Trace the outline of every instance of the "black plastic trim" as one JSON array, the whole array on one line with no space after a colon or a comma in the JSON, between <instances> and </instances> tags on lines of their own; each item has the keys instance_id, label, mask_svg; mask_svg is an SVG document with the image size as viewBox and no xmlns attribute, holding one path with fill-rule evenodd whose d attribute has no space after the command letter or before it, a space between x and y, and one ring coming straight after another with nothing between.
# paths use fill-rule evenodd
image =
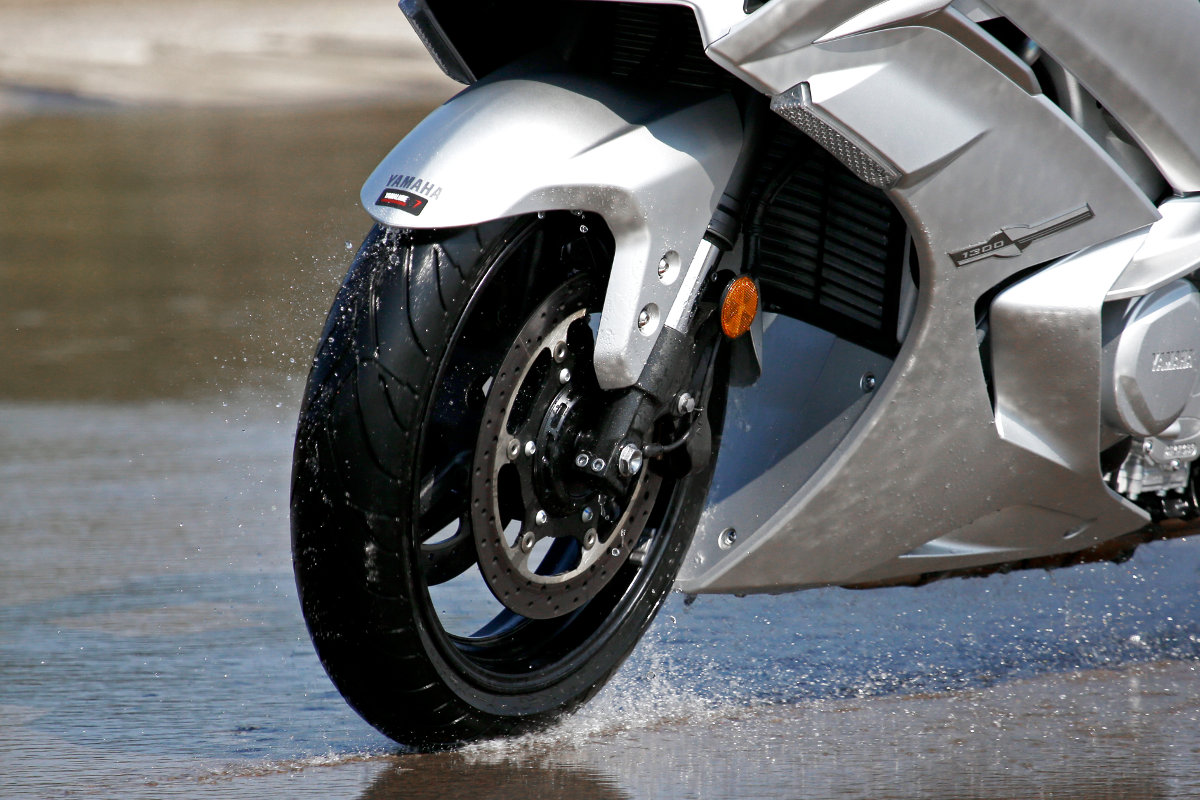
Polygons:
<instances>
[{"instance_id":1,"label":"black plastic trim","mask_svg":"<svg viewBox=\"0 0 1200 800\"><path fill-rule=\"evenodd\" d=\"M417 35L442 71L453 80L465 84L473 84L477 79L450 40L428 6L427 0L399 0L399 7L409 21Z\"/></svg>"}]
</instances>

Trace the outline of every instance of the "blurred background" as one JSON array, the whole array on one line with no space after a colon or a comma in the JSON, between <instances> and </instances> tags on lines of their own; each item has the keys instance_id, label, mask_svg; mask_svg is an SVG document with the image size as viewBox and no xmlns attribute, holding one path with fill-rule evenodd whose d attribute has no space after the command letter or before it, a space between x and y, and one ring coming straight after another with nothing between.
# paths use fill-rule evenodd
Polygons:
<instances>
[{"instance_id":1,"label":"blurred background","mask_svg":"<svg viewBox=\"0 0 1200 800\"><path fill-rule=\"evenodd\" d=\"M129 2L121 0L0 0L0 390L5 398L25 400L126 400L136 397L184 397L301 375L326 306L330 280L344 269L346 240L356 245L370 222L356 204L361 179L411 126L457 87L437 71L394 5L384 2Z\"/></svg>"}]
</instances>

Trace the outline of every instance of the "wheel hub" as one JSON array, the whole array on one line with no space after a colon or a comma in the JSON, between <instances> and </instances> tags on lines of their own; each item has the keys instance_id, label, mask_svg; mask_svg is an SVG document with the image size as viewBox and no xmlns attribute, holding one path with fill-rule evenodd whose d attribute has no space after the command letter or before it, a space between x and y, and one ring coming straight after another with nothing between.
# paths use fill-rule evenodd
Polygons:
<instances>
[{"instance_id":1,"label":"wheel hub","mask_svg":"<svg viewBox=\"0 0 1200 800\"><path fill-rule=\"evenodd\" d=\"M592 337L585 302L589 281L577 280L563 285L530 316L503 360L488 392L472 470L472 527L481 570L493 595L510 610L532 619L547 619L567 614L588 602L609 582L637 546L658 490L660 479L644 471L621 497L602 481L589 456L586 467L578 463L588 440L588 426L597 422L604 400L591 367Z\"/></svg>"}]
</instances>

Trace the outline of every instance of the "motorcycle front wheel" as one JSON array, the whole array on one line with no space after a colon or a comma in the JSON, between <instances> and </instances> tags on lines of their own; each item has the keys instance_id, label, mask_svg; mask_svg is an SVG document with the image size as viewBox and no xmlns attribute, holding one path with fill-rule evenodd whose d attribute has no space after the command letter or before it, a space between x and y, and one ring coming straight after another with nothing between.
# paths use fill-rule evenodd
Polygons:
<instances>
[{"instance_id":1,"label":"motorcycle front wheel","mask_svg":"<svg viewBox=\"0 0 1200 800\"><path fill-rule=\"evenodd\" d=\"M703 506L715 461L684 475L650 462L625 493L613 492L587 473L601 469L577 444L613 397L599 388L591 365L595 331L612 256L612 239L598 217L561 213L501 221L464 229L428 232L376 228L363 244L332 308L309 378L297 432L292 483L293 560L303 612L321 662L348 703L379 731L408 746L432 748L543 726L592 696L625 660L668 593ZM693 380L717 445L724 405L723 385L709 374L717 359L715 337L698 351Z\"/></svg>"}]
</instances>

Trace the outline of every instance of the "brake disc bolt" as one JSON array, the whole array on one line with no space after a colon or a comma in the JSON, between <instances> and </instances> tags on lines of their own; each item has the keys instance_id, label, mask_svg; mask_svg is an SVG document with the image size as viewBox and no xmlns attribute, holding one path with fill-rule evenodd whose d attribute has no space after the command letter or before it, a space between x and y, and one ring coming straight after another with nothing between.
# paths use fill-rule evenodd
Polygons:
<instances>
[{"instance_id":1,"label":"brake disc bolt","mask_svg":"<svg viewBox=\"0 0 1200 800\"><path fill-rule=\"evenodd\" d=\"M552 356L555 362L561 363L566 358L567 352L567 345L565 341L559 341L552 347Z\"/></svg>"},{"instance_id":2,"label":"brake disc bolt","mask_svg":"<svg viewBox=\"0 0 1200 800\"><path fill-rule=\"evenodd\" d=\"M877 387L878 381L876 377L871 373L865 373L860 380L860 388L865 393L870 393Z\"/></svg>"},{"instance_id":3,"label":"brake disc bolt","mask_svg":"<svg viewBox=\"0 0 1200 800\"><path fill-rule=\"evenodd\" d=\"M582 509L581 516L581 520L585 523L591 522L594 517L594 512L590 507L586 507Z\"/></svg>"},{"instance_id":4,"label":"brake disc bolt","mask_svg":"<svg viewBox=\"0 0 1200 800\"><path fill-rule=\"evenodd\" d=\"M538 510L534 517L535 523L540 526L545 525L548 520L548 516L546 510Z\"/></svg>"},{"instance_id":5,"label":"brake disc bolt","mask_svg":"<svg viewBox=\"0 0 1200 800\"><path fill-rule=\"evenodd\" d=\"M620 556L620 552L621 552L619 548L614 547L610 551L610 555L615 558Z\"/></svg>"},{"instance_id":6,"label":"brake disc bolt","mask_svg":"<svg viewBox=\"0 0 1200 800\"><path fill-rule=\"evenodd\" d=\"M524 447L524 451L527 456L532 456L536 453L537 449L536 443L532 439L526 442Z\"/></svg>"},{"instance_id":7,"label":"brake disc bolt","mask_svg":"<svg viewBox=\"0 0 1200 800\"><path fill-rule=\"evenodd\" d=\"M532 551L536 543L536 536L531 530L522 535L520 542L520 549L527 554Z\"/></svg>"},{"instance_id":8,"label":"brake disc bolt","mask_svg":"<svg viewBox=\"0 0 1200 800\"><path fill-rule=\"evenodd\" d=\"M510 460L516 460L520 454L521 446L519 440L514 438L509 443L507 453Z\"/></svg>"},{"instance_id":9,"label":"brake disc bolt","mask_svg":"<svg viewBox=\"0 0 1200 800\"><path fill-rule=\"evenodd\" d=\"M664 276L668 271L670 267L668 259L664 255L664 257L660 259L657 272L660 278Z\"/></svg>"},{"instance_id":10,"label":"brake disc bolt","mask_svg":"<svg viewBox=\"0 0 1200 800\"><path fill-rule=\"evenodd\" d=\"M591 458L586 452L579 452L575 458L575 465L582 469L586 469L589 465Z\"/></svg>"},{"instance_id":11,"label":"brake disc bolt","mask_svg":"<svg viewBox=\"0 0 1200 800\"><path fill-rule=\"evenodd\" d=\"M640 448L633 444L626 444L622 449L620 453L619 464L619 471L622 476L627 477L637 475L641 470L643 463L643 454Z\"/></svg>"},{"instance_id":12,"label":"brake disc bolt","mask_svg":"<svg viewBox=\"0 0 1200 800\"><path fill-rule=\"evenodd\" d=\"M597 531L594 529L589 529L586 533L583 542L583 546L585 550L589 550L597 544L598 538Z\"/></svg>"},{"instance_id":13,"label":"brake disc bolt","mask_svg":"<svg viewBox=\"0 0 1200 800\"><path fill-rule=\"evenodd\" d=\"M677 415L682 416L692 413L696 406L695 398L686 392L679 395L676 406L676 411Z\"/></svg>"},{"instance_id":14,"label":"brake disc bolt","mask_svg":"<svg viewBox=\"0 0 1200 800\"><path fill-rule=\"evenodd\" d=\"M565 384L570 382L571 378L571 373L569 369L563 368L559 374L559 380L561 384Z\"/></svg>"},{"instance_id":15,"label":"brake disc bolt","mask_svg":"<svg viewBox=\"0 0 1200 800\"><path fill-rule=\"evenodd\" d=\"M649 324L651 317L649 310L644 307L639 314L637 324L639 329L645 328Z\"/></svg>"},{"instance_id":16,"label":"brake disc bolt","mask_svg":"<svg viewBox=\"0 0 1200 800\"><path fill-rule=\"evenodd\" d=\"M591 468L594 473L603 473L606 467L606 463L604 459L600 458L595 458L591 463Z\"/></svg>"}]
</instances>

